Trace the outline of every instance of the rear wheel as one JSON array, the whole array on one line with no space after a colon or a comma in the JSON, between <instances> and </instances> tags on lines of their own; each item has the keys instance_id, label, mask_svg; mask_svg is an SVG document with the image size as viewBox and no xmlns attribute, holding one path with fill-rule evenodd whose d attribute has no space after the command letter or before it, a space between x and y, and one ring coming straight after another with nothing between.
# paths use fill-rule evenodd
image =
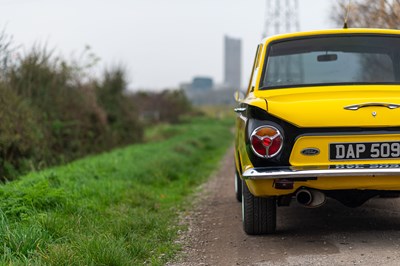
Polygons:
<instances>
[{"instance_id":1,"label":"rear wheel","mask_svg":"<svg viewBox=\"0 0 400 266\"><path fill-rule=\"evenodd\" d=\"M242 202L242 181L237 171L235 171L235 191L236 199L240 202Z\"/></svg>"},{"instance_id":2,"label":"rear wheel","mask_svg":"<svg viewBox=\"0 0 400 266\"><path fill-rule=\"evenodd\" d=\"M275 232L276 226L276 198L266 198L256 197L252 195L244 181L242 181L242 187L243 191L242 196L242 214L244 231L250 235L269 234Z\"/></svg>"}]
</instances>

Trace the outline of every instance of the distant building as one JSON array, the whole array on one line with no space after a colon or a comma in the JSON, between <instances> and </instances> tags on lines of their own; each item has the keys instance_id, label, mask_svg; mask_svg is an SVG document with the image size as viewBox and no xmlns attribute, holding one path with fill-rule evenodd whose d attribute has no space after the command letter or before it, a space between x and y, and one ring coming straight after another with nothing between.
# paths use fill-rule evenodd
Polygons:
<instances>
[{"instance_id":1,"label":"distant building","mask_svg":"<svg viewBox=\"0 0 400 266\"><path fill-rule=\"evenodd\" d=\"M224 41L225 52L224 55L224 83L216 85L211 77L194 77L191 83L182 83L180 86L184 91L188 99L195 105L234 105L235 103L233 95L235 90L241 89L242 60L241 49L241 40L232 38L225 36Z\"/></svg>"},{"instance_id":2,"label":"distant building","mask_svg":"<svg viewBox=\"0 0 400 266\"><path fill-rule=\"evenodd\" d=\"M214 83L212 78L206 77L194 77L191 83L182 83L180 88L184 90L187 97L193 104L201 105L202 104L206 104L210 95L214 88Z\"/></svg>"},{"instance_id":3,"label":"distant building","mask_svg":"<svg viewBox=\"0 0 400 266\"><path fill-rule=\"evenodd\" d=\"M233 90L224 84L219 85L214 84L213 79L204 77L194 77L191 83L182 83L179 88L183 89L188 99L195 105L231 105L234 103Z\"/></svg>"},{"instance_id":4,"label":"distant building","mask_svg":"<svg viewBox=\"0 0 400 266\"><path fill-rule=\"evenodd\" d=\"M191 88L192 90L201 91L208 91L213 89L214 83L213 85L213 80L212 78L204 77L195 77L192 82L191 84Z\"/></svg>"},{"instance_id":5,"label":"distant building","mask_svg":"<svg viewBox=\"0 0 400 266\"><path fill-rule=\"evenodd\" d=\"M225 36L224 43L225 50L224 55L224 81L225 85L233 89L241 89L241 77L242 69L241 65L242 61L241 48L241 40L232 38Z\"/></svg>"}]
</instances>

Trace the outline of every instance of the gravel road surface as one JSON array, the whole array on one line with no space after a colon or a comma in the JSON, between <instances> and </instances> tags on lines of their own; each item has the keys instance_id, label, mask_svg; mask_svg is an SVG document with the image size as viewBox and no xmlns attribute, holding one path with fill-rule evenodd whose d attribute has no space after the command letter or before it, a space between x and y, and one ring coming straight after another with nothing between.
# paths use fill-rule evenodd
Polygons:
<instances>
[{"instance_id":1,"label":"gravel road surface","mask_svg":"<svg viewBox=\"0 0 400 266\"><path fill-rule=\"evenodd\" d=\"M377 198L369 201L361 207L353 209L344 206L332 199L328 199L327 204L320 208L314 209L303 208L294 202L290 207L282 207L278 208L277 232L273 235L261 236L248 236L242 231L241 216L241 204L236 201L234 194L234 177L233 152L231 149L221 163L220 168L209 181L202 188L196 200L195 209L183 218L189 226L188 232L184 232L180 241L184 244L183 256L176 261L169 264L182 266L191 265L380 265L400 265L400 199L385 199Z\"/></svg>"}]
</instances>

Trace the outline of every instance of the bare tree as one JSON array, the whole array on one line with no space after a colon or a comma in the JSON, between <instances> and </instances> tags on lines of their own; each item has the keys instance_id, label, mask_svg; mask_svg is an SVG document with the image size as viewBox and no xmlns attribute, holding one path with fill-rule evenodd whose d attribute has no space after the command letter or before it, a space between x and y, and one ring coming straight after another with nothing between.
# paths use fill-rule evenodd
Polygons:
<instances>
[{"instance_id":1,"label":"bare tree","mask_svg":"<svg viewBox=\"0 0 400 266\"><path fill-rule=\"evenodd\" d=\"M349 0L339 0L334 6L331 16L332 21L339 26L343 26L348 9L348 26L351 27L380 28L385 28L396 29L400 28L400 0L351 0L349 6Z\"/></svg>"}]
</instances>

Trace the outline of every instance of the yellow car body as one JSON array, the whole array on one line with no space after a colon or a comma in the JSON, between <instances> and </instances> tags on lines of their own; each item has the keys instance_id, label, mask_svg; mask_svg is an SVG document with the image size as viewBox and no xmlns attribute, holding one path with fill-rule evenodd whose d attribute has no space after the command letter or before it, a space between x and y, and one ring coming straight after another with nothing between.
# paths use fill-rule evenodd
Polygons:
<instances>
[{"instance_id":1,"label":"yellow car body","mask_svg":"<svg viewBox=\"0 0 400 266\"><path fill-rule=\"evenodd\" d=\"M400 31L376 29L339 29L285 34L266 38L258 46L247 92L238 102L235 143L235 159L237 179L250 193L251 204L261 198L273 199L272 204L285 205L301 191L318 191L317 196L323 193L340 201L349 206L359 206L369 198L389 192L400 191L400 50L397 46L397 40L400 40ZM250 234L268 233L275 230L275 224L264 228L254 224L265 221L256 221L252 218L248 222L244 216L245 231ZM275 153L271 158L256 153L265 146L270 153L271 145L276 145ZM277 135L280 139L275 144L271 144ZM308 207L318 207L307 200ZM236 196L244 196L240 190ZM331 73L323 69L334 69ZM251 205L251 209L258 207Z\"/></svg>"}]
</instances>

